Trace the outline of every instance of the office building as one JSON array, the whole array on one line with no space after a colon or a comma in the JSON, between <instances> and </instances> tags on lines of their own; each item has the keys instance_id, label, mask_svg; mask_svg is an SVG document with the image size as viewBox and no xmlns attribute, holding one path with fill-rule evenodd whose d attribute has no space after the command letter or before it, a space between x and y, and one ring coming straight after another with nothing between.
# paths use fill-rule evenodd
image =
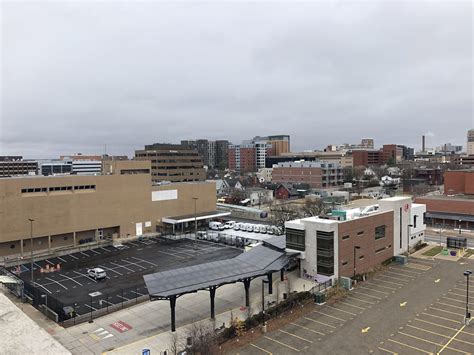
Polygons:
<instances>
[{"instance_id":1,"label":"office building","mask_svg":"<svg viewBox=\"0 0 474 355\"><path fill-rule=\"evenodd\" d=\"M318 161L297 161L295 162L289 162L279 163L273 166L272 177L272 182L279 184L307 184L312 188L325 188L339 186L343 185L343 170L339 164L330 163L326 163Z\"/></svg>"},{"instance_id":2,"label":"office building","mask_svg":"<svg viewBox=\"0 0 474 355\"><path fill-rule=\"evenodd\" d=\"M227 169L228 167L228 157L229 145L229 141L225 140L216 140L215 143L216 150L215 155L216 162L215 167L221 170Z\"/></svg>"},{"instance_id":3,"label":"office building","mask_svg":"<svg viewBox=\"0 0 474 355\"><path fill-rule=\"evenodd\" d=\"M469 129L467 135L467 147L466 149L467 155L474 155L474 129Z\"/></svg>"},{"instance_id":4,"label":"office building","mask_svg":"<svg viewBox=\"0 0 474 355\"><path fill-rule=\"evenodd\" d=\"M35 161L26 161L22 160L22 156L0 156L0 177L6 177L26 175L36 175L38 168L38 163Z\"/></svg>"},{"instance_id":5,"label":"office building","mask_svg":"<svg viewBox=\"0 0 474 355\"><path fill-rule=\"evenodd\" d=\"M38 166L38 174L41 175L46 176L62 174L71 174L72 170L72 160L62 159L41 159L37 160Z\"/></svg>"},{"instance_id":6,"label":"office building","mask_svg":"<svg viewBox=\"0 0 474 355\"><path fill-rule=\"evenodd\" d=\"M406 252L408 245L412 246L424 240L424 231L426 227L423 220L425 206L417 204L412 204L410 197L396 197L381 200L376 204L362 208L333 211L332 215L327 219L312 217L286 222L286 245L287 251L299 253L301 276L305 278L316 279L321 276L335 280L342 276L351 277L355 274L363 274L396 255Z\"/></svg>"},{"instance_id":7,"label":"office building","mask_svg":"<svg viewBox=\"0 0 474 355\"><path fill-rule=\"evenodd\" d=\"M172 182L181 182L204 181L206 176L202 159L197 150L193 149L186 145L174 144L164 144L156 143L152 145L146 145L144 150L137 150L135 153L135 160L151 160L151 169L153 182L169 181Z\"/></svg>"}]
</instances>

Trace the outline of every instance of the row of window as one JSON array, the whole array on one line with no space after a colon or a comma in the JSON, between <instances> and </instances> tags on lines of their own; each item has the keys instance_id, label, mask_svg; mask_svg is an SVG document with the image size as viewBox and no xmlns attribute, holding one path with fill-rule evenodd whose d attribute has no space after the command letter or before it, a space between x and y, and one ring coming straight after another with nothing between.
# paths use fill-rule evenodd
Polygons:
<instances>
[{"instance_id":1,"label":"row of window","mask_svg":"<svg viewBox=\"0 0 474 355\"><path fill-rule=\"evenodd\" d=\"M389 246L378 248L380 249L376 249L374 253L377 254L383 252L383 251L391 249L392 245L387 245ZM348 264L348 261L341 261L343 267L344 266ZM359 260L363 260L365 257L364 255L360 255L358 258Z\"/></svg>"},{"instance_id":2,"label":"row of window","mask_svg":"<svg viewBox=\"0 0 474 355\"><path fill-rule=\"evenodd\" d=\"M28 188L22 188L21 191L22 194L29 193L44 193L48 192L65 191L71 191L90 190L94 190L96 189L96 185L78 185L74 186L70 186L50 187Z\"/></svg>"},{"instance_id":3,"label":"row of window","mask_svg":"<svg viewBox=\"0 0 474 355\"><path fill-rule=\"evenodd\" d=\"M386 235L386 226L384 225L382 225L375 228L375 240L381 239L385 237ZM350 238L350 236L349 235L345 235L340 239L345 240L346 240ZM358 231L357 234L357 236L362 236L364 233L364 231Z\"/></svg>"}]
</instances>

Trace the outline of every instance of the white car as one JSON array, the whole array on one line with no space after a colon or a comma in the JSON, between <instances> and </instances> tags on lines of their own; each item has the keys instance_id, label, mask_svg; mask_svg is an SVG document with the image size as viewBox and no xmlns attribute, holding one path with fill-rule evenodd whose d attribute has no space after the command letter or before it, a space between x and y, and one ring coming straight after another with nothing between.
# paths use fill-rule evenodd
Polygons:
<instances>
[{"instance_id":1,"label":"white car","mask_svg":"<svg viewBox=\"0 0 474 355\"><path fill-rule=\"evenodd\" d=\"M253 225L251 224L246 224L246 226L245 230L249 232L252 232L253 230Z\"/></svg>"},{"instance_id":2,"label":"white car","mask_svg":"<svg viewBox=\"0 0 474 355\"><path fill-rule=\"evenodd\" d=\"M91 277L96 280L106 279L106 271L100 268L94 268L92 269L88 269L87 272L88 276Z\"/></svg>"},{"instance_id":3,"label":"white car","mask_svg":"<svg viewBox=\"0 0 474 355\"><path fill-rule=\"evenodd\" d=\"M225 229L230 229L234 228L234 227L236 223L235 221L226 221L224 225Z\"/></svg>"},{"instance_id":4,"label":"white car","mask_svg":"<svg viewBox=\"0 0 474 355\"><path fill-rule=\"evenodd\" d=\"M113 246L115 247L115 248L120 250L124 250L129 248L130 247L122 244L118 244Z\"/></svg>"}]
</instances>

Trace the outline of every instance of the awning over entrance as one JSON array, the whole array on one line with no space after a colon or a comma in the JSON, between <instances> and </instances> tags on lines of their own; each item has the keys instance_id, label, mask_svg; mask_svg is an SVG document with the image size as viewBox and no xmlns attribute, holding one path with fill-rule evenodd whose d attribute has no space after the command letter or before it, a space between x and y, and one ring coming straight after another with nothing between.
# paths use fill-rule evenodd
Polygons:
<instances>
[{"instance_id":1,"label":"awning over entrance","mask_svg":"<svg viewBox=\"0 0 474 355\"><path fill-rule=\"evenodd\" d=\"M177 224L189 222L196 220L200 221L201 220L205 220L210 219L227 216L230 215L230 212L214 211L209 211L207 212L201 212L201 213L185 215L169 217L163 217L162 220L163 223L174 224L172 225Z\"/></svg>"},{"instance_id":2,"label":"awning over entrance","mask_svg":"<svg viewBox=\"0 0 474 355\"><path fill-rule=\"evenodd\" d=\"M474 217L473 215L459 214L452 213L436 212L426 212L426 217L431 218L439 219L452 220L458 221L460 220L464 222L468 221L469 222L474 222Z\"/></svg>"}]
</instances>

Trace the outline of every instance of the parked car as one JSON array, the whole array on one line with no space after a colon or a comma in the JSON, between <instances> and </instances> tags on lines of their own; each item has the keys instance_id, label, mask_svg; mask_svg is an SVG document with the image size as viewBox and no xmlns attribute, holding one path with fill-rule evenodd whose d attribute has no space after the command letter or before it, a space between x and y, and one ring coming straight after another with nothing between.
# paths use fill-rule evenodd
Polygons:
<instances>
[{"instance_id":1,"label":"parked car","mask_svg":"<svg viewBox=\"0 0 474 355\"><path fill-rule=\"evenodd\" d=\"M114 245L115 248L120 250L124 250L129 248L128 246L121 244L118 244Z\"/></svg>"},{"instance_id":2,"label":"parked car","mask_svg":"<svg viewBox=\"0 0 474 355\"><path fill-rule=\"evenodd\" d=\"M273 235L274 233L272 226L267 226L266 229L266 233L270 235Z\"/></svg>"},{"instance_id":3,"label":"parked car","mask_svg":"<svg viewBox=\"0 0 474 355\"><path fill-rule=\"evenodd\" d=\"M267 233L267 229L265 225L260 225L260 233L264 233L265 234Z\"/></svg>"},{"instance_id":4,"label":"parked car","mask_svg":"<svg viewBox=\"0 0 474 355\"><path fill-rule=\"evenodd\" d=\"M91 268L93 269L88 269L87 272L88 276L91 277L96 280L105 280L107 276L105 270L104 270L100 268Z\"/></svg>"},{"instance_id":5,"label":"parked car","mask_svg":"<svg viewBox=\"0 0 474 355\"><path fill-rule=\"evenodd\" d=\"M238 223L235 223L233 227L233 229L237 231L240 230L240 225L242 224Z\"/></svg>"},{"instance_id":6,"label":"parked car","mask_svg":"<svg viewBox=\"0 0 474 355\"><path fill-rule=\"evenodd\" d=\"M251 224L246 224L245 229L246 231L251 232L253 231L253 225Z\"/></svg>"},{"instance_id":7,"label":"parked car","mask_svg":"<svg viewBox=\"0 0 474 355\"><path fill-rule=\"evenodd\" d=\"M258 225L253 225L252 231L256 233L259 233L260 231L260 226Z\"/></svg>"},{"instance_id":8,"label":"parked car","mask_svg":"<svg viewBox=\"0 0 474 355\"><path fill-rule=\"evenodd\" d=\"M224 230L225 228L223 224L219 222L218 222L213 221L209 222L209 228L213 230Z\"/></svg>"},{"instance_id":9,"label":"parked car","mask_svg":"<svg viewBox=\"0 0 474 355\"><path fill-rule=\"evenodd\" d=\"M207 232L205 231L198 231L197 234L197 239L202 240L206 240L207 238Z\"/></svg>"},{"instance_id":10,"label":"parked car","mask_svg":"<svg viewBox=\"0 0 474 355\"><path fill-rule=\"evenodd\" d=\"M235 221L227 221L224 225L225 229L230 229L234 228L234 227L236 223Z\"/></svg>"}]
</instances>

